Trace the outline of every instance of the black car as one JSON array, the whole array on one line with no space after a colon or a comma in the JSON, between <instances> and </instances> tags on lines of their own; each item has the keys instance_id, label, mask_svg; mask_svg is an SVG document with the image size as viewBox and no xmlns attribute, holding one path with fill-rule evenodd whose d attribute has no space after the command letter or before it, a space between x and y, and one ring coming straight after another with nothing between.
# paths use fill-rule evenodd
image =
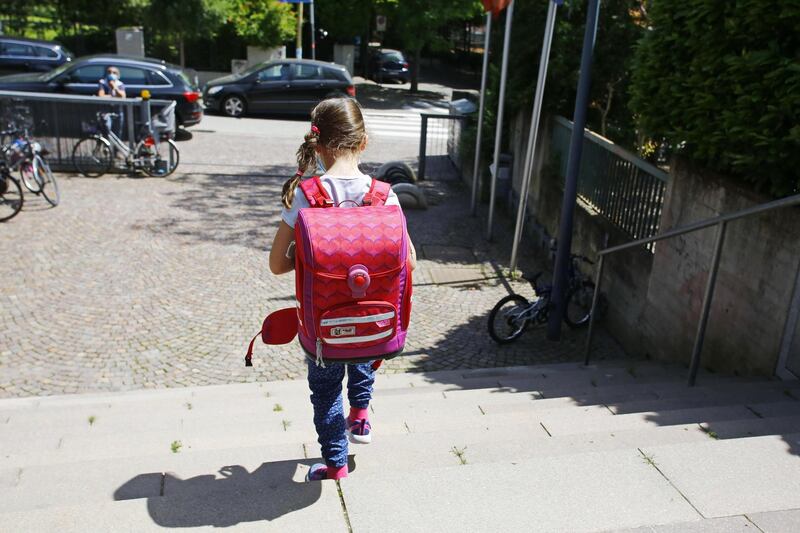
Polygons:
<instances>
[{"instance_id":1,"label":"black car","mask_svg":"<svg viewBox=\"0 0 800 533\"><path fill-rule=\"evenodd\" d=\"M148 89L153 99L175 100L177 104L176 109L176 123L185 127L199 123L203 116L203 110L200 93L196 86L179 66L170 64L158 59L142 58L114 55L98 55L85 57L74 60L46 73L35 73L19 74L0 77L0 90L8 90L34 92L49 92L66 94L97 95L99 80L104 77L109 66L117 66L128 97L139 97L142 90Z\"/></svg>"},{"instance_id":2,"label":"black car","mask_svg":"<svg viewBox=\"0 0 800 533\"><path fill-rule=\"evenodd\" d=\"M410 80L410 75L409 64L406 60L402 52L390 49L380 49L375 51L372 57L372 61L371 70L373 79L379 83L382 83L388 80L396 80L402 83L408 83Z\"/></svg>"},{"instance_id":3,"label":"black car","mask_svg":"<svg viewBox=\"0 0 800 533\"><path fill-rule=\"evenodd\" d=\"M24 72L44 72L49 71L73 59L73 55L57 42L36 40L16 37L0 36L0 74L6 74Z\"/></svg>"},{"instance_id":4,"label":"black car","mask_svg":"<svg viewBox=\"0 0 800 533\"><path fill-rule=\"evenodd\" d=\"M228 116L238 117L248 113L308 114L319 101L332 94L340 93L355 97L355 88L352 78L344 66L333 63L298 59L284 59L261 63L250 68L241 73L215 79L208 82L203 91L203 98L206 108L221 112Z\"/></svg>"}]
</instances>

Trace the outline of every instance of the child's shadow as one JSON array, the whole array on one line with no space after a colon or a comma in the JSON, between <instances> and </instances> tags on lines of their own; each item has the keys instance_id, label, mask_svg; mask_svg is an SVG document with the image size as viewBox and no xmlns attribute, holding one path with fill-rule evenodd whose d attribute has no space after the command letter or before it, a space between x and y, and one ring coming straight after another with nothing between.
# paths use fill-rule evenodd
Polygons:
<instances>
[{"instance_id":1,"label":"child's shadow","mask_svg":"<svg viewBox=\"0 0 800 533\"><path fill-rule=\"evenodd\" d=\"M299 464L310 464L315 461L290 460L262 464L252 473L240 465L222 467L219 471L220 478L213 474L202 475L183 480L171 474L153 473L139 474L122 485L114 493L114 500L124 500L148 497L147 508L152 521L162 527L197 527L202 526L229 527L243 522L270 521L291 512L308 507L320 499L323 486L318 482L297 481L296 471ZM356 467L351 455L349 459L351 472ZM159 487L160 495L151 493L153 487Z\"/></svg>"}]
</instances>

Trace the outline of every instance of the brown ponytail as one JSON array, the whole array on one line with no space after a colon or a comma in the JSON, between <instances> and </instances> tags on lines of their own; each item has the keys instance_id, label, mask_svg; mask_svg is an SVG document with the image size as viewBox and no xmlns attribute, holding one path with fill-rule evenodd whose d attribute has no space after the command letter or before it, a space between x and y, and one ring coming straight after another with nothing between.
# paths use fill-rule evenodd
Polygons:
<instances>
[{"instance_id":1,"label":"brown ponytail","mask_svg":"<svg viewBox=\"0 0 800 533\"><path fill-rule=\"evenodd\" d=\"M302 177L309 168L316 166L316 150L319 134L313 129L317 129L312 126L313 130L305 135L304 142L298 149L296 153L298 168L296 174L285 182L282 191L282 203L288 209L290 209L294 199L295 190L299 183Z\"/></svg>"},{"instance_id":2,"label":"brown ponytail","mask_svg":"<svg viewBox=\"0 0 800 533\"><path fill-rule=\"evenodd\" d=\"M312 122L311 131L305 135L304 142L298 149L296 154L299 171L285 182L282 191L282 203L287 209L291 208L294 198L295 190L306 171L316 167L317 146L322 146L334 157L341 153L358 151L362 145L366 136L364 122L360 106L354 99L345 97L338 97L324 100L315 107L311 114Z\"/></svg>"}]
</instances>

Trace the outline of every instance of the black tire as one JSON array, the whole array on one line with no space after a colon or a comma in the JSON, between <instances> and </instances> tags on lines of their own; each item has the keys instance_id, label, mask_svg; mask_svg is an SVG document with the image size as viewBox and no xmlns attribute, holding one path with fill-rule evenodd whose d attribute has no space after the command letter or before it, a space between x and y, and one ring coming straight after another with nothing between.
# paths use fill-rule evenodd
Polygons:
<instances>
[{"instance_id":1,"label":"black tire","mask_svg":"<svg viewBox=\"0 0 800 533\"><path fill-rule=\"evenodd\" d=\"M41 192L45 199L54 207L60 203L60 191L56 180L47 162L37 153L33 158L34 172L36 173L37 179L41 184Z\"/></svg>"},{"instance_id":2,"label":"black tire","mask_svg":"<svg viewBox=\"0 0 800 533\"><path fill-rule=\"evenodd\" d=\"M580 328L586 326L589 321L591 313L591 308L595 287L593 281L582 281L580 285L570 288L566 296L566 306L564 316L565 323L572 328Z\"/></svg>"},{"instance_id":3,"label":"black tire","mask_svg":"<svg viewBox=\"0 0 800 533\"><path fill-rule=\"evenodd\" d=\"M101 137L96 136L82 139L75 145L72 155L72 161L76 171L86 177L99 177L109 171L113 163L113 153L109 142L105 139Z\"/></svg>"},{"instance_id":4,"label":"black tire","mask_svg":"<svg viewBox=\"0 0 800 533\"><path fill-rule=\"evenodd\" d=\"M159 143L159 154L152 154L153 147L147 146L143 143L138 144L136 158L138 159L143 158L149 160L141 164L142 170L148 175L152 177L166 177L172 174L178 166L180 158L179 150L176 143L171 139ZM157 161L166 161L166 166L163 170L159 168Z\"/></svg>"},{"instance_id":5,"label":"black tire","mask_svg":"<svg viewBox=\"0 0 800 533\"><path fill-rule=\"evenodd\" d=\"M42 185L36 176L32 160L25 160L19 167L20 181L31 193L38 194L42 191Z\"/></svg>"},{"instance_id":6,"label":"black tire","mask_svg":"<svg viewBox=\"0 0 800 533\"><path fill-rule=\"evenodd\" d=\"M225 116L236 118L243 117L247 110L247 104L245 98L237 94L226 96L222 102L220 109Z\"/></svg>"},{"instance_id":7,"label":"black tire","mask_svg":"<svg viewBox=\"0 0 800 533\"><path fill-rule=\"evenodd\" d=\"M520 295L516 294L510 294L503 298L497 303L489 314L488 325L488 331L492 339L499 344L507 344L513 342L522 335L528 325L526 320L518 321L507 315L511 312L518 312L522 309L527 308L530 304L527 299Z\"/></svg>"},{"instance_id":8,"label":"black tire","mask_svg":"<svg viewBox=\"0 0 800 533\"><path fill-rule=\"evenodd\" d=\"M393 185L396 183L416 183L418 180L417 176L413 169L406 163L402 161L391 161L384 164L375 171L375 178L385 181Z\"/></svg>"},{"instance_id":9,"label":"black tire","mask_svg":"<svg viewBox=\"0 0 800 533\"><path fill-rule=\"evenodd\" d=\"M18 181L6 173L5 177L0 177L0 222L4 222L11 219L18 214L21 209L24 202L24 198L21 185Z\"/></svg>"}]
</instances>

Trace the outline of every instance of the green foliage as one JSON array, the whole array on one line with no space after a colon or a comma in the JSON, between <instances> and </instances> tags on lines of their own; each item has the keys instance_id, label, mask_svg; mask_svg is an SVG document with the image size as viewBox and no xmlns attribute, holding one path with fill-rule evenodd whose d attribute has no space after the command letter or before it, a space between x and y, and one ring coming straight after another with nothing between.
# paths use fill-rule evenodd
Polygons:
<instances>
[{"instance_id":1,"label":"green foliage","mask_svg":"<svg viewBox=\"0 0 800 533\"><path fill-rule=\"evenodd\" d=\"M191 38L215 33L225 20L225 16L229 7L227 0L151 0L146 12L146 20L148 27L160 33L179 38Z\"/></svg>"},{"instance_id":2,"label":"green foliage","mask_svg":"<svg viewBox=\"0 0 800 533\"><path fill-rule=\"evenodd\" d=\"M631 65L636 43L642 34L641 19L641 0L604 0L601 5L594 56L588 127L619 143L633 145L635 137L634 126L627 105ZM558 10L551 51L543 112L572 117L585 27L586 1L568 0ZM530 113L536 84L548 2L516 2L511 40L507 94L507 117L522 109ZM502 18L493 24L492 55L498 71L501 59L504 22Z\"/></svg>"},{"instance_id":3,"label":"green foliage","mask_svg":"<svg viewBox=\"0 0 800 533\"><path fill-rule=\"evenodd\" d=\"M230 10L228 14L228 19L236 29L236 33L249 44L269 48L279 45L292 38L296 35L296 16L291 4L281 3L276 0L230 0Z\"/></svg>"},{"instance_id":4,"label":"green foliage","mask_svg":"<svg viewBox=\"0 0 800 533\"><path fill-rule=\"evenodd\" d=\"M329 33L328 38L338 42L347 43L352 42L355 37L360 36L366 37L368 33L376 12L376 3L381 3L374 0L366 0L336 1L327 0L315 2L317 24Z\"/></svg>"},{"instance_id":5,"label":"green foliage","mask_svg":"<svg viewBox=\"0 0 800 533\"><path fill-rule=\"evenodd\" d=\"M659 0L649 10L652 28L642 40L636 52L631 105L645 134L657 140L663 140L687 156L713 169L736 176L754 188L779 196L800 192L800 142L800 2L765 2L758 0L697 0L690 2Z\"/></svg>"}]
</instances>

